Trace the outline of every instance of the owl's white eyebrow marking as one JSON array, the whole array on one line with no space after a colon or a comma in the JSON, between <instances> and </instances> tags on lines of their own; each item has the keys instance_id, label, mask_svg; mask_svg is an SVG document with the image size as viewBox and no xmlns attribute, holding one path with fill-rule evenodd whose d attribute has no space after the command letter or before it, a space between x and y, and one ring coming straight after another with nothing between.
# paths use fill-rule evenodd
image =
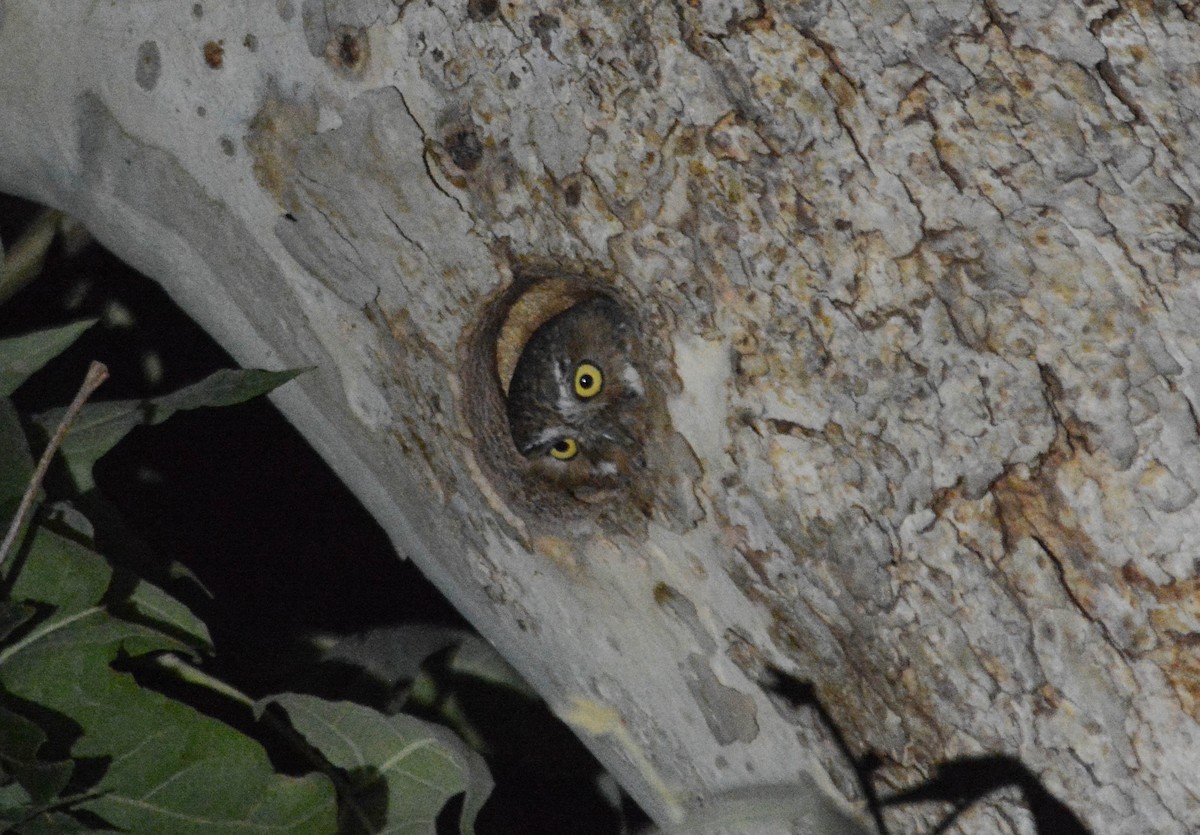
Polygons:
<instances>
[{"instance_id":1,"label":"owl's white eyebrow marking","mask_svg":"<svg viewBox=\"0 0 1200 835\"><path fill-rule=\"evenodd\" d=\"M566 372L561 363L556 361L552 363L552 367L555 380L555 388L558 393L558 403L560 411L565 410L567 389Z\"/></svg>"},{"instance_id":2,"label":"owl's white eyebrow marking","mask_svg":"<svg viewBox=\"0 0 1200 835\"><path fill-rule=\"evenodd\" d=\"M610 461L599 462L596 468L600 473L607 475L616 475L618 470L616 464Z\"/></svg>"},{"instance_id":3,"label":"owl's white eyebrow marking","mask_svg":"<svg viewBox=\"0 0 1200 835\"><path fill-rule=\"evenodd\" d=\"M568 431L565 427L557 426L544 428L526 442L521 452L526 453L567 435Z\"/></svg>"},{"instance_id":4,"label":"owl's white eyebrow marking","mask_svg":"<svg viewBox=\"0 0 1200 835\"><path fill-rule=\"evenodd\" d=\"M640 397L644 395L644 387L640 376L636 368L631 364L626 364L621 371L621 378L630 391Z\"/></svg>"},{"instance_id":5,"label":"owl's white eyebrow marking","mask_svg":"<svg viewBox=\"0 0 1200 835\"><path fill-rule=\"evenodd\" d=\"M569 384L567 378L567 370L556 362L553 366L555 378L556 388L558 395L556 402L559 413L570 419L580 415L580 406L577 398L573 392L573 383Z\"/></svg>"}]
</instances>

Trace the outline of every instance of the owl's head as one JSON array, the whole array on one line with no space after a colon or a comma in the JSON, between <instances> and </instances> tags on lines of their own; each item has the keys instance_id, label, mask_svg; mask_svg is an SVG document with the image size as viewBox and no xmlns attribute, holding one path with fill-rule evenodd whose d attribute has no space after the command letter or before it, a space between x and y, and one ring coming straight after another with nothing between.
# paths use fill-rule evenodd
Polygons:
<instances>
[{"instance_id":1,"label":"owl's head","mask_svg":"<svg viewBox=\"0 0 1200 835\"><path fill-rule=\"evenodd\" d=\"M531 336L518 358L507 392L507 414L511 434L518 451L530 461L535 471L568 487L612 487L621 484L643 465L640 439L644 383L632 357L634 330L627 313L613 300L599 295L581 302L543 323Z\"/></svg>"}]
</instances>

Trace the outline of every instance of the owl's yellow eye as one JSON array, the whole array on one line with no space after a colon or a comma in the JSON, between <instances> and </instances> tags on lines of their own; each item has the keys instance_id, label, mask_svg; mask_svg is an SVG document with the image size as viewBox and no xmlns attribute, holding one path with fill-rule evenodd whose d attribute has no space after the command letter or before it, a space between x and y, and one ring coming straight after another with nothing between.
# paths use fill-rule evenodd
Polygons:
<instances>
[{"instance_id":1,"label":"owl's yellow eye","mask_svg":"<svg viewBox=\"0 0 1200 835\"><path fill-rule=\"evenodd\" d=\"M558 460L565 461L572 459L577 455L579 450L577 442L573 439L569 438L563 438L553 445L550 449L550 455Z\"/></svg>"},{"instance_id":2,"label":"owl's yellow eye","mask_svg":"<svg viewBox=\"0 0 1200 835\"><path fill-rule=\"evenodd\" d=\"M574 390L579 397L587 399L595 396L600 393L603 387L603 376L601 371L597 366L584 361L577 366L574 377Z\"/></svg>"}]
</instances>

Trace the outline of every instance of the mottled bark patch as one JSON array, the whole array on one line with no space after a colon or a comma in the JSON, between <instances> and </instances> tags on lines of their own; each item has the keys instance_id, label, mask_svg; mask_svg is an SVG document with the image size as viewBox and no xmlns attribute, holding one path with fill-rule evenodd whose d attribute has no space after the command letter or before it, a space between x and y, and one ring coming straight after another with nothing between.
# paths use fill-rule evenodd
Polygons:
<instances>
[{"instance_id":1,"label":"mottled bark patch","mask_svg":"<svg viewBox=\"0 0 1200 835\"><path fill-rule=\"evenodd\" d=\"M561 24L556 16L544 13L539 13L530 20L530 30L539 41L543 49L550 51L552 33L560 28Z\"/></svg>"},{"instance_id":2,"label":"mottled bark patch","mask_svg":"<svg viewBox=\"0 0 1200 835\"><path fill-rule=\"evenodd\" d=\"M722 745L729 745L736 741L750 744L759 734L756 705L752 697L721 683L703 656L692 654L688 658L685 674L688 679L688 688L700 709L701 714L717 742Z\"/></svg>"},{"instance_id":3,"label":"mottled bark patch","mask_svg":"<svg viewBox=\"0 0 1200 835\"><path fill-rule=\"evenodd\" d=\"M710 653L716 651L717 645L706 628L695 605L677 589L660 581L654 586L653 595L656 604L669 613L689 631L704 651Z\"/></svg>"},{"instance_id":4,"label":"mottled bark patch","mask_svg":"<svg viewBox=\"0 0 1200 835\"><path fill-rule=\"evenodd\" d=\"M362 32L361 38L365 41L365 29L377 23L392 22L400 11L388 0L304 0L302 7L302 17L305 37L310 53L314 58L329 57L331 45L335 54L341 54L340 60L353 57L350 53L364 54L362 43L338 44L339 34L357 30ZM281 9L280 15L286 20L290 15L290 3L287 17Z\"/></svg>"},{"instance_id":5,"label":"mottled bark patch","mask_svg":"<svg viewBox=\"0 0 1200 835\"><path fill-rule=\"evenodd\" d=\"M161 55L157 42L148 39L139 46L136 57L135 70L135 81L143 90L150 91L155 87L161 72ZM2 18L2 6L0 6L0 18Z\"/></svg>"},{"instance_id":6,"label":"mottled bark patch","mask_svg":"<svg viewBox=\"0 0 1200 835\"><path fill-rule=\"evenodd\" d=\"M317 123L316 107L311 104L284 98L275 91L271 91L251 122L244 142L254 160L253 171L258 184L273 196L280 207L289 212L297 210L297 200L290 190L290 184L304 140L315 132Z\"/></svg>"},{"instance_id":7,"label":"mottled bark patch","mask_svg":"<svg viewBox=\"0 0 1200 835\"><path fill-rule=\"evenodd\" d=\"M203 45L202 50L205 63L211 69L219 69L223 66L225 49L224 51L223 41L214 40L210 40Z\"/></svg>"}]
</instances>

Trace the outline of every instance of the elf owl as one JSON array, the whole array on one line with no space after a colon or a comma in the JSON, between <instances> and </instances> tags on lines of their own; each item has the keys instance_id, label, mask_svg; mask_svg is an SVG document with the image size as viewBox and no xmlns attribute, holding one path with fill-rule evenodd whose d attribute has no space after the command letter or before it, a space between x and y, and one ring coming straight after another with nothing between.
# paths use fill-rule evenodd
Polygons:
<instances>
[{"instance_id":1,"label":"elf owl","mask_svg":"<svg viewBox=\"0 0 1200 835\"><path fill-rule=\"evenodd\" d=\"M597 296L581 302L545 322L531 336L518 358L507 394L507 413L511 435L519 452L531 461L535 471L568 487L616 487L643 465L640 445L642 410L645 393L641 377L632 360L633 325L618 304L607 297Z\"/></svg>"}]
</instances>

